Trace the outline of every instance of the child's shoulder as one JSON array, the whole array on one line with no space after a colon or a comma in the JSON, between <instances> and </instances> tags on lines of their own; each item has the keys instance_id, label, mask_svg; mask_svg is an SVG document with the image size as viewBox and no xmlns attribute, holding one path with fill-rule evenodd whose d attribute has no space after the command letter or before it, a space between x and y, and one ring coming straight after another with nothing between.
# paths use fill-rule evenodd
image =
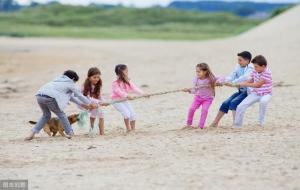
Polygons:
<instances>
[{"instance_id":1,"label":"child's shoulder","mask_svg":"<svg viewBox=\"0 0 300 190\"><path fill-rule=\"evenodd\" d=\"M118 79L117 79L113 81L112 84L113 85L117 85L123 87L123 86L127 86L127 84L122 81ZM132 84L131 81L130 84Z\"/></svg>"},{"instance_id":2,"label":"child's shoulder","mask_svg":"<svg viewBox=\"0 0 300 190\"><path fill-rule=\"evenodd\" d=\"M269 70L268 66L262 74L263 76L271 78L272 77L272 73L270 69Z\"/></svg>"},{"instance_id":3,"label":"child's shoulder","mask_svg":"<svg viewBox=\"0 0 300 190\"><path fill-rule=\"evenodd\" d=\"M271 74L272 73L270 68L268 67L266 67L265 71L266 73L270 73Z\"/></svg>"}]
</instances>

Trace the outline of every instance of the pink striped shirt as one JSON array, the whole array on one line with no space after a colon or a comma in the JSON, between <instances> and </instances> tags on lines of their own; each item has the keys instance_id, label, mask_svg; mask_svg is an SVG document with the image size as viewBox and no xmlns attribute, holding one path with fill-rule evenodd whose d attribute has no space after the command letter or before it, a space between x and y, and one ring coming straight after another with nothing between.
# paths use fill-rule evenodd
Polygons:
<instances>
[{"instance_id":1,"label":"pink striped shirt","mask_svg":"<svg viewBox=\"0 0 300 190\"><path fill-rule=\"evenodd\" d=\"M251 75L251 79L252 78L254 82L258 82L262 80L264 81L264 84L259 88L252 88L252 91L250 92L257 94L257 95L261 95L272 94L272 85L273 87L272 80L272 75L270 70L268 69L270 68L266 68L263 72L259 73L254 70Z\"/></svg>"},{"instance_id":2,"label":"pink striped shirt","mask_svg":"<svg viewBox=\"0 0 300 190\"><path fill-rule=\"evenodd\" d=\"M194 87L191 91L191 93L197 95L195 96L200 96L202 98L214 98L214 91L211 87L210 85L211 85L209 78L201 79L197 77L193 80L193 83Z\"/></svg>"}]
</instances>

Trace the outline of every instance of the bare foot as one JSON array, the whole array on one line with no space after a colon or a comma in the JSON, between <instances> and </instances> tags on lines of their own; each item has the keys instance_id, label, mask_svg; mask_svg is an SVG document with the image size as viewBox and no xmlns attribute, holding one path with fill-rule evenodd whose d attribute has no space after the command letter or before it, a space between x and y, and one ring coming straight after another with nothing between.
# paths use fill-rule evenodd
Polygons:
<instances>
[{"instance_id":1,"label":"bare foot","mask_svg":"<svg viewBox=\"0 0 300 190\"><path fill-rule=\"evenodd\" d=\"M25 141L29 141L33 139L35 135L35 133L31 132L29 136L24 139Z\"/></svg>"},{"instance_id":2,"label":"bare foot","mask_svg":"<svg viewBox=\"0 0 300 190\"><path fill-rule=\"evenodd\" d=\"M218 124L217 123L213 123L208 127L218 127Z\"/></svg>"},{"instance_id":3,"label":"bare foot","mask_svg":"<svg viewBox=\"0 0 300 190\"><path fill-rule=\"evenodd\" d=\"M191 125L187 125L183 127L182 130L189 129L193 128L192 127Z\"/></svg>"}]
</instances>

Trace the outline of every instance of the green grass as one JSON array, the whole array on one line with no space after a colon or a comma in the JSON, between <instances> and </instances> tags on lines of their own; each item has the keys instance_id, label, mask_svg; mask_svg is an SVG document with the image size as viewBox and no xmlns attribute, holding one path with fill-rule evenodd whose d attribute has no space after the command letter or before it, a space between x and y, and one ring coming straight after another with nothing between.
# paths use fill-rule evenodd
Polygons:
<instances>
[{"instance_id":1,"label":"green grass","mask_svg":"<svg viewBox=\"0 0 300 190\"><path fill-rule=\"evenodd\" d=\"M121 39L158 39L175 40L186 39L191 40L196 39L198 40L216 38L221 38L236 35L258 25L260 21L251 20L240 18L230 14L224 13L213 14L196 12L156 8L139 9L131 8L119 8L107 9L96 7L71 6L56 4L43 6L11 13L0 13L0 35L18 37L61 37L84 38Z\"/></svg>"}]
</instances>

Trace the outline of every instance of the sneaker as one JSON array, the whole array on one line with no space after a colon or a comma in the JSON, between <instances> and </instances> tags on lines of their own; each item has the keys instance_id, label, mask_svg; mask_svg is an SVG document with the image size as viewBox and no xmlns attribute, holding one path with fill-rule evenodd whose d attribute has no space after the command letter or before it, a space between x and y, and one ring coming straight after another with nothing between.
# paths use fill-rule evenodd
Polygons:
<instances>
[{"instance_id":1,"label":"sneaker","mask_svg":"<svg viewBox=\"0 0 300 190\"><path fill-rule=\"evenodd\" d=\"M66 138L71 139L72 139L73 135L74 137L74 132L69 133L71 134L66 134Z\"/></svg>"}]
</instances>

